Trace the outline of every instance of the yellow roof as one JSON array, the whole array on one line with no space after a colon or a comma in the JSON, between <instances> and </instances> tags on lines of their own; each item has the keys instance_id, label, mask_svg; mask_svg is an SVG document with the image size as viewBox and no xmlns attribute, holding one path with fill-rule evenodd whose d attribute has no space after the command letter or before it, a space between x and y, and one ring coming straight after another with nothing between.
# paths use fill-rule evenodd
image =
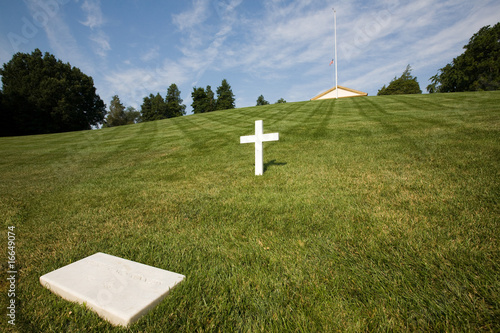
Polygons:
<instances>
[{"instance_id":1,"label":"yellow roof","mask_svg":"<svg viewBox=\"0 0 500 333\"><path fill-rule=\"evenodd\" d=\"M338 85L339 93L342 89L345 93L346 92L350 94L347 96L339 96L339 98L352 97L363 96L367 96L368 94L367 93L345 87ZM326 99L328 99L323 96L325 96L332 92L336 90L336 87L334 87L312 98L311 100ZM335 97L330 97L333 98Z\"/></svg>"}]
</instances>

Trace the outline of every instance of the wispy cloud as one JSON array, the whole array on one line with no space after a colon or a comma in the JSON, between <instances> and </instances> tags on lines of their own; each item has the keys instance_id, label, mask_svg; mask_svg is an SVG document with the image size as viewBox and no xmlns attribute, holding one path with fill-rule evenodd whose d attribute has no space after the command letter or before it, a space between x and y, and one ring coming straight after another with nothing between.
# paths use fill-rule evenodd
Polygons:
<instances>
[{"instance_id":1,"label":"wispy cloud","mask_svg":"<svg viewBox=\"0 0 500 333\"><path fill-rule=\"evenodd\" d=\"M144 62L149 62L149 61L158 59L160 55L159 50L159 46L155 46L146 52L141 56L141 60Z\"/></svg>"},{"instance_id":2,"label":"wispy cloud","mask_svg":"<svg viewBox=\"0 0 500 333\"><path fill-rule=\"evenodd\" d=\"M209 23L205 22L204 29L198 29L198 22L202 22L208 19L206 12L212 12L209 6L210 2L205 0L197 0L193 2L193 7L187 11L173 16L173 23L187 34L188 38L182 39L182 44L179 48L183 55L177 65L183 67L194 75L193 80L194 85L208 68L217 69L224 55L230 48L226 43L227 38L233 33L234 27L238 22L238 15L237 8L242 2L242 0L223 0L216 2L213 8L218 18L212 19ZM187 19L187 17L192 17L196 18L195 20ZM199 8L202 8L202 14Z\"/></svg>"},{"instance_id":3,"label":"wispy cloud","mask_svg":"<svg viewBox=\"0 0 500 333\"><path fill-rule=\"evenodd\" d=\"M149 94L159 92L164 96L170 84L175 83L178 85L186 84L191 76L191 71L187 65L170 59L165 59L160 67L150 67L142 68L138 67L115 71L109 74L105 75L104 79L108 87L124 101L135 107L140 107L136 103Z\"/></svg>"},{"instance_id":4,"label":"wispy cloud","mask_svg":"<svg viewBox=\"0 0 500 333\"><path fill-rule=\"evenodd\" d=\"M79 23L90 28L91 30L91 34L89 38L93 43L94 52L102 58L106 57L107 53L111 48L109 40L109 36L100 28L105 22L102 12L99 0L85 0L81 7L86 15L85 21Z\"/></svg>"},{"instance_id":5,"label":"wispy cloud","mask_svg":"<svg viewBox=\"0 0 500 333\"><path fill-rule=\"evenodd\" d=\"M209 16L209 5L210 1L206 0L193 0L192 8L188 11L182 13L176 14L172 16L173 22L178 28L182 31L193 28L202 24Z\"/></svg>"},{"instance_id":6,"label":"wispy cloud","mask_svg":"<svg viewBox=\"0 0 500 333\"><path fill-rule=\"evenodd\" d=\"M104 23L104 19L102 13L99 0L91 1L93 0L85 0L81 6L82 10L86 13L86 19L82 24L92 29L100 27Z\"/></svg>"},{"instance_id":7,"label":"wispy cloud","mask_svg":"<svg viewBox=\"0 0 500 333\"><path fill-rule=\"evenodd\" d=\"M99 30L94 33L93 32L89 38L93 43L93 46L94 52L103 58L107 56L107 52L111 50L111 48L108 35L104 33L105 32Z\"/></svg>"},{"instance_id":8,"label":"wispy cloud","mask_svg":"<svg viewBox=\"0 0 500 333\"><path fill-rule=\"evenodd\" d=\"M93 73L93 67L87 59L82 54L77 41L71 32L71 29L65 21L62 12L65 9L61 5L53 6L50 11L47 11L47 4L41 0L27 0L26 4L33 19L43 14L44 12L47 17L42 27L46 35L51 48L54 54L65 62L78 63L82 70L88 73Z\"/></svg>"}]
</instances>

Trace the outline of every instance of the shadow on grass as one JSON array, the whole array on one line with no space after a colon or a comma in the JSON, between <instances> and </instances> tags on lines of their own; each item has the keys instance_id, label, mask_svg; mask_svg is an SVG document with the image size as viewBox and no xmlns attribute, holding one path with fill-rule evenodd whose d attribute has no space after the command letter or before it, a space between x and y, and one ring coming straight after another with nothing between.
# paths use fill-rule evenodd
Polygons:
<instances>
[{"instance_id":1,"label":"shadow on grass","mask_svg":"<svg viewBox=\"0 0 500 333\"><path fill-rule=\"evenodd\" d=\"M288 164L285 162L276 162L276 160L275 159L263 164L264 165L264 172L266 172L269 167L272 166L282 166Z\"/></svg>"}]
</instances>

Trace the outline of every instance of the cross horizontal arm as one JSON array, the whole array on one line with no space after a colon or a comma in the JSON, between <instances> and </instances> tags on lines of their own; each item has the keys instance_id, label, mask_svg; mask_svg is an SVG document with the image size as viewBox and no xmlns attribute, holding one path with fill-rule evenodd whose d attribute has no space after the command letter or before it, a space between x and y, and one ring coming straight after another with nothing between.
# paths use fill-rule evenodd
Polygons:
<instances>
[{"instance_id":1,"label":"cross horizontal arm","mask_svg":"<svg viewBox=\"0 0 500 333\"><path fill-rule=\"evenodd\" d=\"M269 133L267 134L263 134L262 139L263 142L268 141L279 141L279 133Z\"/></svg>"},{"instance_id":2,"label":"cross horizontal arm","mask_svg":"<svg viewBox=\"0 0 500 333\"><path fill-rule=\"evenodd\" d=\"M255 135L251 135L249 136L241 136L240 139L240 144L247 143L255 143L256 141L256 137Z\"/></svg>"}]
</instances>

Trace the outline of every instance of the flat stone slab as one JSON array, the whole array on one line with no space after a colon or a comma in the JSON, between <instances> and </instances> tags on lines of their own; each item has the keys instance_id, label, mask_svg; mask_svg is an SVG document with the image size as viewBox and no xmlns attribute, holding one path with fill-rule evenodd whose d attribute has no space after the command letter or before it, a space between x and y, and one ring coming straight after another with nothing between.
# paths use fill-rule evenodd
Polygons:
<instances>
[{"instance_id":1,"label":"flat stone slab","mask_svg":"<svg viewBox=\"0 0 500 333\"><path fill-rule=\"evenodd\" d=\"M127 326L136 321L159 303L168 294L169 290L184 279L183 275L128 260L103 253L97 253L39 277L41 284L56 294L67 300L84 304L100 316L114 325Z\"/></svg>"}]
</instances>

